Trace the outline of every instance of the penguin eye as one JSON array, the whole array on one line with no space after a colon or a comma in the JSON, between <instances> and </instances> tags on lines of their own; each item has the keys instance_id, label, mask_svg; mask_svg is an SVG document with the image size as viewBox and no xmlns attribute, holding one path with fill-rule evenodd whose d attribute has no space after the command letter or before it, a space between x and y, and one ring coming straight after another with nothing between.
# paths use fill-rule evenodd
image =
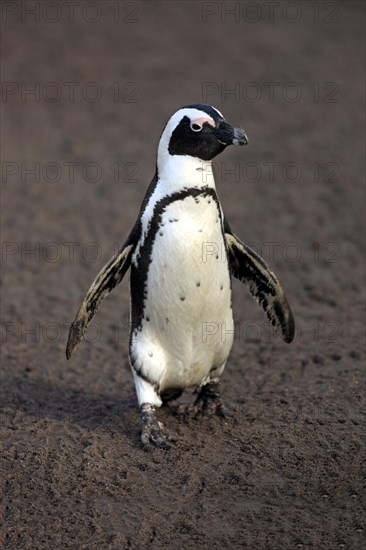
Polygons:
<instances>
[{"instance_id":1,"label":"penguin eye","mask_svg":"<svg viewBox=\"0 0 366 550\"><path fill-rule=\"evenodd\" d=\"M192 123L191 122L190 127L192 130L192 131L196 132L200 132L202 130L202 126L200 124L196 123Z\"/></svg>"}]
</instances>

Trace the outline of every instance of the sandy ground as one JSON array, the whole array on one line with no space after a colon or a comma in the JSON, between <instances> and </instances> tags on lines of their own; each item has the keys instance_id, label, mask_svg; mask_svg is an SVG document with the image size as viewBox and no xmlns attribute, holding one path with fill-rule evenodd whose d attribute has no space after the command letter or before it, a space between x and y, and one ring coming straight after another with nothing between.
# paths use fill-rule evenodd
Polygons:
<instances>
[{"instance_id":1,"label":"sandy ground","mask_svg":"<svg viewBox=\"0 0 366 550\"><path fill-rule=\"evenodd\" d=\"M356 2L235 3L231 2L79 2L72 13L63 2L28 2L2 4L2 374L1 427L2 444L3 546L8 549L101 548L290 548L361 548L364 538L363 414L364 384L364 252L363 75L364 3ZM231 123L244 126L251 141L247 148L227 150L216 162L219 195L233 230L261 253L279 275L295 315L298 333L290 346L270 333L263 313L243 287L234 281L233 294L237 336L221 385L229 419L184 422L176 416L174 406L160 411L160 416L179 440L174 450L146 452L139 442L139 421L128 357L128 279L104 302L83 342L70 362L64 358L68 327L92 278L129 232L154 169L156 148L164 123L179 106L193 102L208 102L220 109ZM28 10L37 3L35 16ZM191 400L190 389L182 399Z\"/></svg>"}]
</instances>

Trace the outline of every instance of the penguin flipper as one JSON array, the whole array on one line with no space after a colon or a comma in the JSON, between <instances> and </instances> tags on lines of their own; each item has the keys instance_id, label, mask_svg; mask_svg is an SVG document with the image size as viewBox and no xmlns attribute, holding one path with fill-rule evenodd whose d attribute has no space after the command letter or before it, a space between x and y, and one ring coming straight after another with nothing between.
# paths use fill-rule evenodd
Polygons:
<instances>
[{"instance_id":1,"label":"penguin flipper","mask_svg":"<svg viewBox=\"0 0 366 550\"><path fill-rule=\"evenodd\" d=\"M289 343L293 340L295 328L295 324L293 316L283 290L276 276L269 268L263 259L250 248L239 240L231 231L226 222L225 227L225 237L227 248L229 265L233 276L245 284L249 289L251 293L256 300L263 308L270 322L276 329L280 329L282 338L285 342Z\"/></svg>"},{"instance_id":2,"label":"penguin flipper","mask_svg":"<svg viewBox=\"0 0 366 550\"><path fill-rule=\"evenodd\" d=\"M82 303L70 328L66 350L66 356L68 360L76 347L82 339L87 329L103 298L109 294L115 286L119 284L130 266L132 254L136 244L129 238L120 249L117 254L110 259L101 270L91 285Z\"/></svg>"}]
</instances>

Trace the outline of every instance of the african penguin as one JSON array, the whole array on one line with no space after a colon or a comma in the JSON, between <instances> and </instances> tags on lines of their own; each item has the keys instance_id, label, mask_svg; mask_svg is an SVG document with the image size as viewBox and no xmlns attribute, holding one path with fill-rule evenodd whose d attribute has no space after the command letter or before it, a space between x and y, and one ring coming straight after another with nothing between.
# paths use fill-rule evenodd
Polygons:
<instances>
[{"instance_id":1,"label":"african penguin","mask_svg":"<svg viewBox=\"0 0 366 550\"><path fill-rule=\"evenodd\" d=\"M231 301L231 275L243 282L262 307L273 325L280 330L284 341L291 342L294 335L294 320L289 306L278 280L259 256L234 235L224 215L217 195L211 161L229 145L246 145L248 141L245 131L228 124L218 110L209 105L194 104L180 108L168 121L162 133L158 147L156 172L143 201L138 218L127 239L119 251L102 269L90 287L70 329L66 353L68 359L82 338L101 301L122 279L130 267L131 320L130 343L130 360L141 415L143 444L168 448L173 440L162 423L157 420L155 409L167 401L180 395L185 388L198 385L198 395L194 403L185 409L185 413L225 415L221 400L219 382L232 346L234 329ZM224 327L225 339L217 328Z\"/></svg>"}]
</instances>

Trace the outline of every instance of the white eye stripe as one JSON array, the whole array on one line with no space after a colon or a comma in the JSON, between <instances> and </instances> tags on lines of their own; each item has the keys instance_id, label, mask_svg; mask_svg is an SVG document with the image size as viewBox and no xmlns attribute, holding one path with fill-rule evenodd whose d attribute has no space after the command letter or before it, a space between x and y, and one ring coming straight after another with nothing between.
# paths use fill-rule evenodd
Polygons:
<instances>
[{"instance_id":1,"label":"white eye stripe","mask_svg":"<svg viewBox=\"0 0 366 550\"><path fill-rule=\"evenodd\" d=\"M210 126L215 127L215 123L213 119L209 116L207 115L203 115L205 116L194 117L190 117L190 126L193 131L200 131L205 123L208 123ZM198 130L198 127L200 127L200 130Z\"/></svg>"}]
</instances>

